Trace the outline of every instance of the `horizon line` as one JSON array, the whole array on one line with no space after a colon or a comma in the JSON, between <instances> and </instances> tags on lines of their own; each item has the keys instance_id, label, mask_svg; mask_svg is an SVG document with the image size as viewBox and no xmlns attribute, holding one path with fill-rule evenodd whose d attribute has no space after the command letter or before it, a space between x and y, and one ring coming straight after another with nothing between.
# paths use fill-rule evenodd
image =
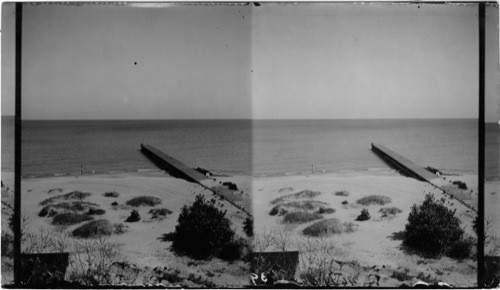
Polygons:
<instances>
[{"instance_id":1,"label":"horizon line","mask_svg":"<svg viewBox=\"0 0 500 290\"><path fill-rule=\"evenodd\" d=\"M156 121L154 120L163 121L226 121L236 120L259 121L263 120L265 121L270 120L277 121L284 120L282 121L299 120L479 120L479 117L432 117L430 118L190 118L174 118L170 119L154 118L146 119L148 118L134 118L130 119L122 118L114 118L102 119L98 118L94 119L63 119L65 118L57 119L21 119L21 121L134 121L132 120L141 121ZM2 115L1 118L14 118L16 115ZM485 123L497 123L497 121L488 121Z\"/></svg>"}]
</instances>

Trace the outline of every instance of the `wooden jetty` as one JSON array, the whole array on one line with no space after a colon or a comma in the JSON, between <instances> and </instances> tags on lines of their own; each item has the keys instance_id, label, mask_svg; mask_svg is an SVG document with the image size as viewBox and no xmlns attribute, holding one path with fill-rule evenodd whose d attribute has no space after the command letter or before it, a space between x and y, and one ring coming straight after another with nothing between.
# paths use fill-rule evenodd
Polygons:
<instances>
[{"instance_id":1,"label":"wooden jetty","mask_svg":"<svg viewBox=\"0 0 500 290\"><path fill-rule=\"evenodd\" d=\"M144 154L154 163L160 168L166 171L173 176L187 180L198 184L222 198L246 214L250 217L252 216L245 204L238 204L238 201L231 198L231 194L227 193L232 191L225 189L218 184L215 179L211 179L205 175L186 165L180 161L166 154L150 145L141 143L141 152Z\"/></svg>"},{"instance_id":2,"label":"wooden jetty","mask_svg":"<svg viewBox=\"0 0 500 290\"><path fill-rule=\"evenodd\" d=\"M166 154L152 146L147 144L141 144L141 151L159 167L167 171L172 175L176 177L182 178L192 182L199 183L208 178L208 177L193 169L184 164L178 160Z\"/></svg>"},{"instance_id":3,"label":"wooden jetty","mask_svg":"<svg viewBox=\"0 0 500 290\"><path fill-rule=\"evenodd\" d=\"M421 181L429 182L437 176L428 171L424 168L416 164L400 155L385 147L379 144L373 143L371 145L373 151L388 163L404 174L417 179Z\"/></svg>"},{"instance_id":4,"label":"wooden jetty","mask_svg":"<svg viewBox=\"0 0 500 290\"><path fill-rule=\"evenodd\" d=\"M428 183L441 190L453 198L457 200L470 209L477 212L477 201L472 198L471 194L464 190L452 186L440 177L389 149L379 144L371 143L372 150L383 159L391 166L403 174Z\"/></svg>"}]
</instances>

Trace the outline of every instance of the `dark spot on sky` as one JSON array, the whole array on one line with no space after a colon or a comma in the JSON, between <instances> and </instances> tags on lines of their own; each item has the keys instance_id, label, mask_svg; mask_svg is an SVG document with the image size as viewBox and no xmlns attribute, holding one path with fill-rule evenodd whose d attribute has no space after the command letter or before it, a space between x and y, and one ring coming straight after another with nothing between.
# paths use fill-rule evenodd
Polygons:
<instances>
[{"instance_id":1,"label":"dark spot on sky","mask_svg":"<svg viewBox=\"0 0 500 290\"><path fill-rule=\"evenodd\" d=\"M137 65L137 62L134 62L134 65Z\"/></svg>"},{"instance_id":2,"label":"dark spot on sky","mask_svg":"<svg viewBox=\"0 0 500 290\"><path fill-rule=\"evenodd\" d=\"M419 10L420 6L420 4L418 7Z\"/></svg>"}]
</instances>

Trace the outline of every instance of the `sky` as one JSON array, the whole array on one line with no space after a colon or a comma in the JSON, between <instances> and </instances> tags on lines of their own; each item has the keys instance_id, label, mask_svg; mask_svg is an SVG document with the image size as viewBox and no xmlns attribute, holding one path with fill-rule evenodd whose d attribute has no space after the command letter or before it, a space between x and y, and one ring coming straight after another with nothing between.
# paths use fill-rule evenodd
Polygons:
<instances>
[{"instance_id":1,"label":"sky","mask_svg":"<svg viewBox=\"0 0 500 290\"><path fill-rule=\"evenodd\" d=\"M478 30L477 5L465 5L407 4L402 5L386 4L360 5L334 3L303 5L264 5L253 13L252 35L254 46L253 81L254 85L253 100L254 116L258 118L418 118L478 118ZM498 55L498 39L495 46L490 43Z\"/></svg>"},{"instance_id":2,"label":"sky","mask_svg":"<svg viewBox=\"0 0 500 290\"><path fill-rule=\"evenodd\" d=\"M249 6L237 5L165 5L161 8L133 7L126 5L44 5L24 5L23 12L22 73L22 119L173 119L250 118L250 23ZM13 84L11 89L3 90L2 95L13 95ZM3 113L9 111L13 104L4 104Z\"/></svg>"},{"instance_id":3,"label":"sky","mask_svg":"<svg viewBox=\"0 0 500 290\"><path fill-rule=\"evenodd\" d=\"M261 7L220 5L166 5L160 8L152 8L109 5L25 5L23 19L22 110L24 119L236 119L425 118L478 118L478 10L476 5L412 4L356 4L334 3L312 4L281 4L263 3ZM487 8L487 118L491 121L499 121L498 62L498 9ZM13 90L13 10L4 4L2 26L2 114L14 114Z\"/></svg>"}]
</instances>

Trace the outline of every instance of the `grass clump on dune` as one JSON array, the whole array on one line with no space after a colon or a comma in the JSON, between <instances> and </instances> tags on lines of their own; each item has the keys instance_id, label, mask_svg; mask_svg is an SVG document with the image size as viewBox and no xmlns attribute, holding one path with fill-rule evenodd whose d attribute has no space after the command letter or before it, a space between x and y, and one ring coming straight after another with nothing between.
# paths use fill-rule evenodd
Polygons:
<instances>
[{"instance_id":1,"label":"grass clump on dune","mask_svg":"<svg viewBox=\"0 0 500 290\"><path fill-rule=\"evenodd\" d=\"M341 191L337 191L333 194L336 196L349 196L350 193L347 191L343 190Z\"/></svg>"},{"instance_id":2,"label":"grass clump on dune","mask_svg":"<svg viewBox=\"0 0 500 290\"><path fill-rule=\"evenodd\" d=\"M53 225L72 225L91 220L93 219L92 217L86 214L82 214L71 212L65 212L57 214L53 217L52 224Z\"/></svg>"},{"instance_id":3,"label":"grass clump on dune","mask_svg":"<svg viewBox=\"0 0 500 290\"><path fill-rule=\"evenodd\" d=\"M304 190L293 194L289 194L284 196L282 196L271 201L271 204L276 204L281 203L287 200L288 199L292 198L294 199L307 198L311 199L317 197L315 196L321 195L321 192L308 190Z\"/></svg>"},{"instance_id":4,"label":"grass clump on dune","mask_svg":"<svg viewBox=\"0 0 500 290\"><path fill-rule=\"evenodd\" d=\"M87 212L88 215L101 215L105 214L105 210L104 209L96 208L89 208Z\"/></svg>"},{"instance_id":5,"label":"grass clump on dune","mask_svg":"<svg viewBox=\"0 0 500 290\"><path fill-rule=\"evenodd\" d=\"M293 201L291 202L279 204L273 207L270 212L269 214L273 216L277 215L281 216L286 214L291 211L317 211L322 207L326 205L328 205L328 203L319 201Z\"/></svg>"},{"instance_id":6,"label":"grass clump on dune","mask_svg":"<svg viewBox=\"0 0 500 290\"><path fill-rule=\"evenodd\" d=\"M85 192L76 191L72 191L72 192L62 195L60 195L48 198L44 200L39 204L43 206L44 206L59 200L63 200L76 199L81 200L91 195L91 193Z\"/></svg>"},{"instance_id":7,"label":"grass clump on dune","mask_svg":"<svg viewBox=\"0 0 500 290\"><path fill-rule=\"evenodd\" d=\"M144 205L149 206L155 206L159 204L161 204L162 201L159 198L151 196L139 196L127 201L126 204L132 206L136 207Z\"/></svg>"},{"instance_id":8,"label":"grass clump on dune","mask_svg":"<svg viewBox=\"0 0 500 290\"><path fill-rule=\"evenodd\" d=\"M112 224L107 220L102 219L98 220L95 220L88 222L77 228L72 232L73 236L77 237L88 238L92 238L104 235L110 235L114 233L116 234L123 233L126 227L121 224Z\"/></svg>"},{"instance_id":9,"label":"grass clump on dune","mask_svg":"<svg viewBox=\"0 0 500 290\"><path fill-rule=\"evenodd\" d=\"M111 197L115 198L119 197L119 193L114 191L110 191L112 192L107 192L103 193L103 196L107 197Z\"/></svg>"},{"instance_id":10,"label":"grass clump on dune","mask_svg":"<svg viewBox=\"0 0 500 290\"><path fill-rule=\"evenodd\" d=\"M325 202L315 201L293 201L291 202L290 202L282 204L283 206L297 209L302 210L309 210L313 211L316 210L323 205L329 205Z\"/></svg>"},{"instance_id":11,"label":"grass clump on dune","mask_svg":"<svg viewBox=\"0 0 500 290\"><path fill-rule=\"evenodd\" d=\"M332 214L336 212L337 211L333 208L327 207L320 207L317 212L317 213L322 214Z\"/></svg>"},{"instance_id":12,"label":"grass clump on dune","mask_svg":"<svg viewBox=\"0 0 500 290\"><path fill-rule=\"evenodd\" d=\"M82 212L87 211L92 208L94 209L98 207L98 205L94 203L87 202L81 201L74 201L72 202L62 202L55 204L48 205L42 208L39 213L38 215L41 217L50 216L48 217L53 216L61 211L67 211Z\"/></svg>"},{"instance_id":13,"label":"grass clump on dune","mask_svg":"<svg viewBox=\"0 0 500 290\"><path fill-rule=\"evenodd\" d=\"M382 217L394 216L398 214L398 213L402 213L402 210L396 207L386 207L382 208L378 211L382 213Z\"/></svg>"},{"instance_id":14,"label":"grass clump on dune","mask_svg":"<svg viewBox=\"0 0 500 290\"><path fill-rule=\"evenodd\" d=\"M389 197L381 195L369 195L357 200L357 203L363 205L367 206L372 204L383 205L384 205L391 202L391 200Z\"/></svg>"},{"instance_id":15,"label":"grass clump on dune","mask_svg":"<svg viewBox=\"0 0 500 290\"><path fill-rule=\"evenodd\" d=\"M283 223L305 223L322 218L322 215L317 213L312 213L300 211L298 212L292 212L285 214L283 219Z\"/></svg>"},{"instance_id":16,"label":"grass clump on dune","mask_svg":"<svg viewBox=\"0 0 500 290\"><path fill-rule=\"evenodd\" d=\"M151 209L149 212L150 215L151 213L151 217L152 219L157 218L164 217L170 214L172 214L172 211L166 208L159 208L157 209Z\"/></svg>"},{"instance_id":17,"label":"grass clump on dune","mask_svg":"<svg viewBox=\"0 0 500 290\"><path fill-rule=\"evenodd\" d=\"M341 223L337 218L330 218L332 219L327 219L319 221L305 228L302 233L307 236L317 237L328 236L335 234L340 234L346 232L352 232L355 230L355 226L352 222L348 223Z\"/></svg>"}]
</instances>

